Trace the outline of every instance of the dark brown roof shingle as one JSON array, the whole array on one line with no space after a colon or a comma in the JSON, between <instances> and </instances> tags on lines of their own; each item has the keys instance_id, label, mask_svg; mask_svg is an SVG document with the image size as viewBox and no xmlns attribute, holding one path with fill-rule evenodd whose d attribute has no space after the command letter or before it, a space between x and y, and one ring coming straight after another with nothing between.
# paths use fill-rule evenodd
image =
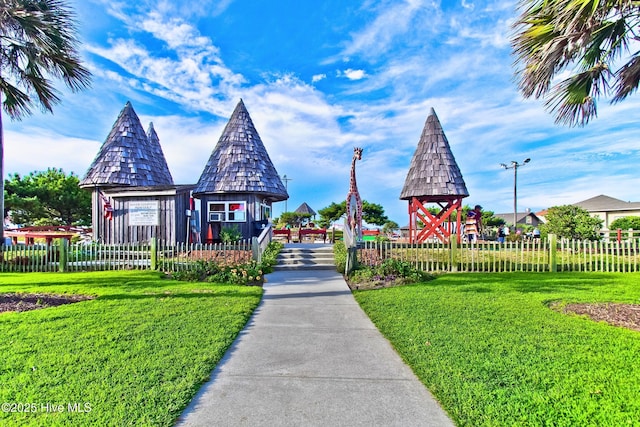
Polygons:
<instances>
[{"instance_id":1,"label":"dark brown roof shingle","mask_svg":"<svg viewBox=\"0 0 640 427\"><path fill-rule=\"evenodd\" d=\"M151 124L149 138L145 132L130 102L127 102L80 184L81 187L101 186L105 187L124 186L142 186L173 185L173 180L169 170L156 133Z\"/></svg>"},{"instance_id":2,"label":"dark brown roof shingle","mask_svg":"<svg viewBox=\"0 0 640 427\"><path fill-rule=\"evenodd\" d=\"M464 197L469 196L463 177L452 153L447 139L440 123L433 108L431 108L411 163L400 198L404 200L409 200L413 197L420 198L431 198L434 202L441 197L445 198L453 196Z\"/></svg>"},{"instance_id":3,"label":"dark brown roof shingle","mask_svg":"<svg viewBox=\"0 0 640 427\"><path fill-rule=\"evenodd\" d=\"M242 100L240 100L230 118L201 175L194 191L194 195L224 193L243 193L262 194L276 201L286 200L289 196L267 152Z\"/></svg>"},{"instance_id":4,"label":"dark brown roof shingle","mask_svg":"<svg viewBox=\"0 0 640 427\"><path fill-rule=\"evenodd\" d=\"M317 213L305 202L304 202L293 212L297 213L306 214L317 215Z\"/></svg>"}]
</instances>

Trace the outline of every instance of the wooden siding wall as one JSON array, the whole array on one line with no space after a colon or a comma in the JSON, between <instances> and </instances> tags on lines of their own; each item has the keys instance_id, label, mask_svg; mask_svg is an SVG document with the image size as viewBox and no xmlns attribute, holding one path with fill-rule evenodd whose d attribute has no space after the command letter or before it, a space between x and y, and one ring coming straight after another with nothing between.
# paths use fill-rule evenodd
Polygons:
<instances>
[{"instance_id":1,"label":"wooden siding wall","mask_svg":"<svg viewBox=\"0 0 640 427\"><path fill-rule=\"evenodd\" d=\"M254 222L259 216L261 212L256 212L256 202L264 203L271 207L271 202L265 200L259 195L243 193L233 193L229 194L202 195L200 198L201 202L200 212L201 218L201 236L202 242L206 242L207 233L209 224L208 219L208 202L244 201L247 205L247 216L245 222L234 222L212 223L212 224L219 224L224 227L237 226L242 234L244 239L250 239L253 235ZM213 227L213 238L218 239L219 227Z\"/></svg>"},{"instance_id":2,"label":"wooden siding wall","mask_svg":"<svg viewBox=\"0 0 640 427\"><path fill-rule=\"evenodd\" d=\"M160 195L144 197L137 196L133 197L111 196L106 193L111 202L113 210L113 216L111 220L105 219L103 203L97 191L93 191L92 223L94 240L106 244L140 243L149 242L153 236L161 240L173 244L186 242L187 224L186 211L189 207L189 192L181 192L175 195ZM159 226L129 226L129 204L133 201L159 201Z\"/></svg>"}]
</instances>

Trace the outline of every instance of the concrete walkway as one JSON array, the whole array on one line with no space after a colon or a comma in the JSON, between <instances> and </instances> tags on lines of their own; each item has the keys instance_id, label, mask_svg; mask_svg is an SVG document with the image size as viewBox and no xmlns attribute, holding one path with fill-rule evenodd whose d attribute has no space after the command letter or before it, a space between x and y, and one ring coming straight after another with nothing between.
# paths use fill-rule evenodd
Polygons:
<instances>
[{"instance_id":1,"label":"concrete walkway","mask_svg":"<svg viewBox=\"0 0 640 427\"><path fill-rule=\"evenodd\" d=\"M450 419L359 307L341 276L336 271L279 271L268 275L263 300L253 316L213 373L209 382L204 385L177 422L179 426L455 426Z\"/></svg>"}]
</instances>

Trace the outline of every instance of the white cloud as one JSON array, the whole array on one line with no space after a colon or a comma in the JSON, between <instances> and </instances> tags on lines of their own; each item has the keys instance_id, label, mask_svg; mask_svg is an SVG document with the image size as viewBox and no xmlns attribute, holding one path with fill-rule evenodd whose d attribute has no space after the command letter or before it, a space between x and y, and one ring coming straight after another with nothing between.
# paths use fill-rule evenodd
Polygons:
<instances>
[{"instance_id":1,"label":"white cloud","mask_svg":"<svg viewBox=\"0 0 640 427\"><path fill-rule=\"evenodd\" d=\"M315 83L324 79L327 77L326 74L317 74L312 76L312 82Z\"/></svg>"},{"instance_id":2,"label":"white cloud","mask_svg":"<svg viewBox=\"0 0 640 427\"><path fill-rule=\"evenodd\" d=\"M153 94L189 107L221 114L220 99L228 99L244 81L243 76L232 71L223 64L219 50L208 38L201 36L196 29L178 19L165 19L157 13L151 13L140 21L140 27L164 43L170 51L164 56L158 56L143 45L132 39L117 38L110 41L110 46L106 48L88 44L87 50L116 64L132 76L128 84ZM111 76L105 73L104 77Z\"/></svg>"},{"instance_id":3,"label":"white cloud","mask_svg":"<svg viewBox=\"0 0 640 427\"><path fill-rule=\"evenodd\" d=\"M428 14L433 16L434 6L431 2L420 0L408 0L400 2L390 2L376 3L377 9L372 12L379 12L370 24L360 31L352 35L352 39L338 56L341 57L349 57L356 54L360 56L375 57L381 52L386 52L392 45L397 36L405 34L410 29L410 25L418 13L423 14Z\"/></svg>"},{"instance_id":4,"label":"white cloud","mask_svg":"<svg viewBox=\"0 0 640 427\"><path fill-rule=\"evenodd\" d=\"M474 3L470 1L465 0L461 0L461 4L463 8L473 10L475 7Z\"/></svg>"},{"instance_id":5,"label":"white cloud","mask_svg":"<svg viewBox=\"0 0 640 427\"><path fill-rule=\"evenodd\" d=\"M360 69L345 69L347 70L337 72L339 76L343 76L350 80L360 80L366 77L366 73L364 70Z\"/></svg>"},{"instance_id":6,"label":"white cloud","mask_svg":"<svg viewBox=\"0 0 640 427\"><path fill-rule=\"evenodd\" d=\"M4 169L6 174L17 172L23 175L33 171L43 171L50 167L62 167L66 173L74 172L78 177L83 177L98 151L101 143L98 141L79 138L65 137L53 131L35 128L31 128L21 132L9 131L5 128L4 163Z\"/></svg>"}]
</instances>

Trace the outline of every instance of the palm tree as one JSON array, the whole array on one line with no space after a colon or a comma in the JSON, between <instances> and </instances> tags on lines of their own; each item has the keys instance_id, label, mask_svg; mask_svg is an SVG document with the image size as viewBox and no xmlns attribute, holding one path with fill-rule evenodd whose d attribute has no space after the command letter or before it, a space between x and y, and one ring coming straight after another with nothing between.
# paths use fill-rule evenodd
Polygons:
<instances>
[{"instance_id":1,"label":"palm tree","mask_svg":"<svg viewBox=\"0 0 640 427\"><path fill-rule=\"evenodd\" d=\"M522 0L520 6L521 14L514 24L516 33L511 42L516 56L516 73L520 91L525 97L546 98L546 107L556 114L556 123L583 126L597 115L596 100L601 96L612 96L612 102L621 101L636 90L640 81L640 52L629 52L630 42L637 42L639 34L640 2L627 0ZM552 80L568 70L570 77L556 83Z\"/></svg>"},{"instance_id":2,"label":"palm tree","mask_svg":"<svg viewBox=\"0 0 640 427\"><path fill-rule=\"evenodd\" d=\"M0 213L3 217L2 226L0 230L0 247L4 244L4 168L3 164L4 142L2 123L2 109L7 113L11 119L18 120L30 114L33 104L39 104L43 111L52 112L53 105L60 102L60 93L53 87L52 78L62 79L66 86L75 92L89 86L91 73L81 65L77 47L75 15L63 0L0 0L0 96L2 96L2 108L0 112Z\"/></svg>"}]
</instances>

